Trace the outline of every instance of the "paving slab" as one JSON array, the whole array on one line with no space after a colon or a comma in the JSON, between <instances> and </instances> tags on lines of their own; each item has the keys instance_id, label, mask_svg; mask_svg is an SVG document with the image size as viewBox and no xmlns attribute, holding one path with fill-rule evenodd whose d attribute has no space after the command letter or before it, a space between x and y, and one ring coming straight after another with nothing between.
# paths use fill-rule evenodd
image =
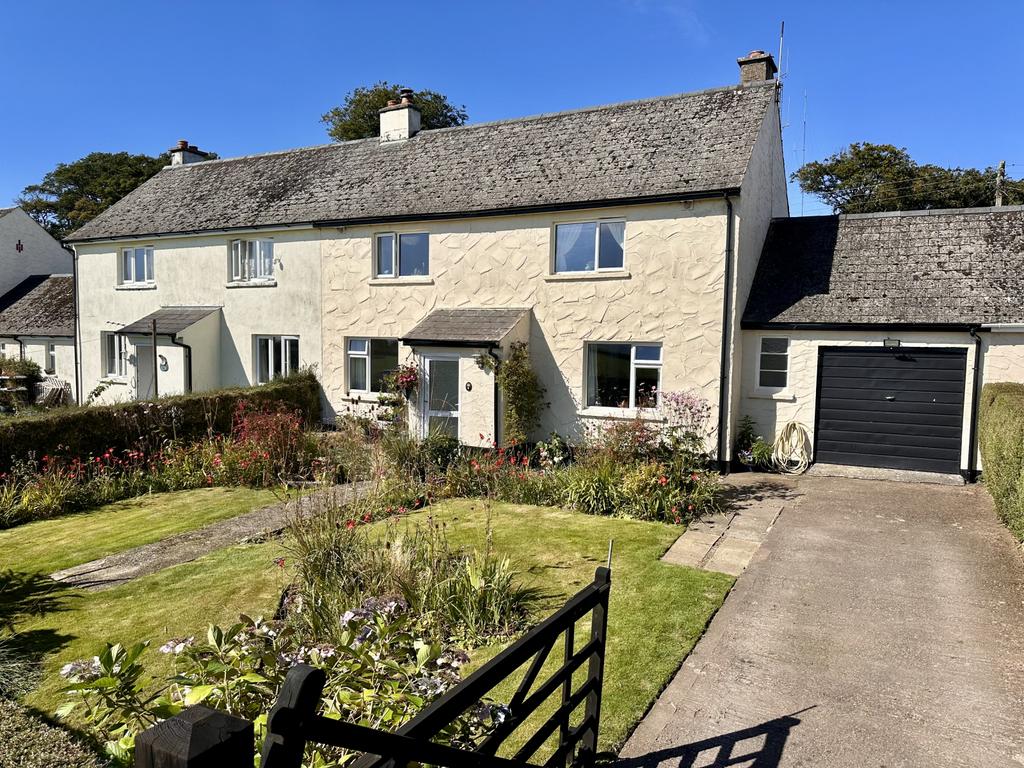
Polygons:
<instances>
[{"instance_id":1,"label":"paving slab","mask_svg":"<svg viewBox=\"0 0 1024 768\"><path fill-rule=\"evenodd\" d=\"M757 766L761 768L1021 768L1024 764L1024 565L1018 545L996 518L991 501L983 486L947 486L804 476L791 486L800 503L783 503L783 511L692 654L622 750L619 764L625 768L723 766Z\"/></svg>"}]
</instances>

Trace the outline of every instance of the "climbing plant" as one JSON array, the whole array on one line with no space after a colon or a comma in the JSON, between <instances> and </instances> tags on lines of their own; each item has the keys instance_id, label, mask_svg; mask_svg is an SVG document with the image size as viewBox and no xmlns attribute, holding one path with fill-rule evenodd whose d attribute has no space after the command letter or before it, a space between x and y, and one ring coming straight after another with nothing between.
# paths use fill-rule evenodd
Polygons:
<instances>
[{"instance_id":1,"label":"climbing plant","mask_svg":"<svg viewBox=\"0 0 1024 768\"><path fill-rule=\"evenodd\" d=\"M529 349L527 343L516 342L511 345L508 357L498 368L497 379L504 405L504 428L505 442L525 443L531 431L539 426L541 411L547 405L544 399L545 389L530 364Z\"/></svg>"}]
</instances>

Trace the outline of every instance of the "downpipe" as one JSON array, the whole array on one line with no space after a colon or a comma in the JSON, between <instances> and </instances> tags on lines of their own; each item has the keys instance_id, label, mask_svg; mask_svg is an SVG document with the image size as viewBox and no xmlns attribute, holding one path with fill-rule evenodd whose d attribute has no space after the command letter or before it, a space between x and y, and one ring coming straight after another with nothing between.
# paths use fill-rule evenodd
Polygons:
<instances>
[{"instance_id":1,"label":"downpipe","mask_svg":"<svg viewBox=\"0 0 1024 768\"><path fill-rule=\"evenodd\" d=\"M971 414L970 418L968 454L968 465L965 480L971 483L977 482L980 474L977 469L977 434L981 389L981 375L982 339L978 334L979 326L972 326L968 331L975 343L973 370Z\"/></svg>"}]
</instances>

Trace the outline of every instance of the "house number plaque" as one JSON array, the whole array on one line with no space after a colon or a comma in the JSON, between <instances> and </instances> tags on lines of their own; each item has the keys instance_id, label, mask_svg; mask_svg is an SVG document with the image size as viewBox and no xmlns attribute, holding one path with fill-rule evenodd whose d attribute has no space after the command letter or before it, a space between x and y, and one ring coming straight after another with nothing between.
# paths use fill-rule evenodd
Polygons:
<instances>
[{"instance_id":1,"label":"house number plaque","mask_svg":"<svg viewBox=\"0 0 1024 768\"><path fill-rule=\"evenodd\" d=\"M465 386L465 390L468 392L472 392L472 383L470 382L466 382Z\"/></svg>"}]
</instances>

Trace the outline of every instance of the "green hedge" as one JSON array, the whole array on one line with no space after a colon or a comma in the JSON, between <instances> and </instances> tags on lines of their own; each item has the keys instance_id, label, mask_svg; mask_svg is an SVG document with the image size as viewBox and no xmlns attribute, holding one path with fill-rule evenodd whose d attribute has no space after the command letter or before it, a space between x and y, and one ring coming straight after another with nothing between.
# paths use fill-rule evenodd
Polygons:
<instances>
[{"instance_id":1,"label":"green hedge","mask_svg":"<svg viewBox=\"0 0 1024 768\"><path fill-rule=\"evenodd\" d=\"M320 387L313 372L304 371L257 387L232 388L163 398L153 401L135 401L116 405L73 407L49 411L0 421L0 466L8 470L13 461L50 454L83 457L100 454L109 449L119 450L138 447L153 449L171 439L199 440L212 433L224 433L230 431L233 412L238 402L244 400L257 404L284 404L301 412L309 425L319 422L321 415Z\"/></svg>"},{"instance_id":2,"label":"green hedge","mask_svg":"<svg viewBox=\"0 0 1024 768\"><path fill-rule=\"evenodd\" d=\"M1024 541L1024 384L1010 383L996 383L984 385L980 405L979 440L983 464L983 481L994 499L998 515L1018 538Z\"/></svg>"}]
</instances>

